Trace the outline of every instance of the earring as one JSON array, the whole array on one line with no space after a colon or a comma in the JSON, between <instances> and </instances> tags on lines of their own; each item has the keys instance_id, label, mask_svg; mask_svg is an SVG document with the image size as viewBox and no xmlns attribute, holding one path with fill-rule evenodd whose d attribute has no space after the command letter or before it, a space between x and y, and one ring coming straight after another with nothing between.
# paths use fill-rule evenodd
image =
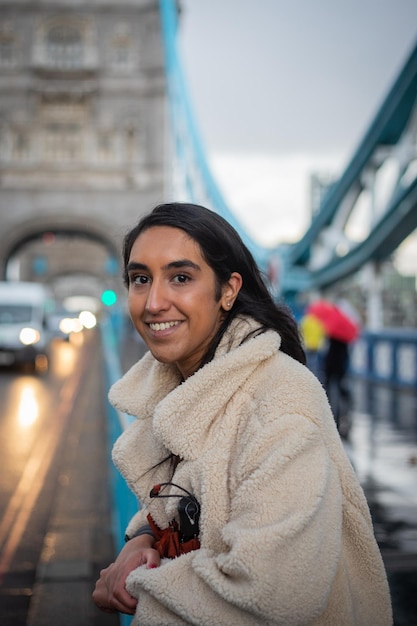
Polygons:
<instances>
[{"instance_id":1,"label":"earring","mask_svg":"<svg viewBox=\"0 0 417 626\"><path fill-rule=\"evenodd\" d=\"M229 302L227 302L226 305L229 309L231 305L231 303Z\"/></svg>"}]
</instances>

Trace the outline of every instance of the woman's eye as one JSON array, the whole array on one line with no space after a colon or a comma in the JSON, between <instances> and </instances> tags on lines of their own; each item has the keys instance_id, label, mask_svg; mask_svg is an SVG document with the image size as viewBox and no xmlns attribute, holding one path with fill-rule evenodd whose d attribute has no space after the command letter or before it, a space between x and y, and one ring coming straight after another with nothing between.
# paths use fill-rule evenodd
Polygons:
<instances>
[{"instance_id":1,"label":"woman's eye","mask_svg":"<svg viewBox=\"0 0 417 626\"><path fill-rule=\"evenodd\" d=\"M147 276L143 275L135 275L137 276L132 276L130 280L131 284L138 285L143 285L148 283L149 282L149 278Z\"/></svg>"},{"instance_id":2,"label":"woman's eye","mask_svg":"<svg viewBox=\"0 0 417 626\"><path fill-rule=\"evenodd\" d=\"M189 276L182 274L177 274L174 278L174 282L178 283L183 284L189 281Z\"/></svg>"}]
</instances>

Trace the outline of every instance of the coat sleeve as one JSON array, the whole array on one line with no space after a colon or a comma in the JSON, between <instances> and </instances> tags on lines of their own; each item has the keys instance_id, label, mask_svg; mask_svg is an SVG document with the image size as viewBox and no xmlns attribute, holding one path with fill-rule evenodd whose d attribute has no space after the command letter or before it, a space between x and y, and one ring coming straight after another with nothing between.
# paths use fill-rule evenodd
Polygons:
<instances>
[{"instance_id":1,"label":"coat sleeve","mask_svg":"<svg viewBox=\"0 0 417 626\"><path fill-rule=\"evenodd\" d=\"M259 623L290 624L310 623L325 610L341 552L342 500L337 471L330 461L318 429L303 417L292 415L280 419L264 433L260 431L248 447L239 465L246 468L233 493L230 518L223 530L223 539L227 548L220 555L203 548L163 563L159 568L150 570L141 567L131 573L127 581L127 590L138 599L138 619L149 612L150 605L160 604L162 612L168 610L177 616L166 624L239 625ZM148 615L143 624L165 624L155 616L155 623Z\"/></svg>"},{"instance_id":2,"label":"coat sleeve","mask_svg":"<svg viewBox=\"0 0 417 626\"><path fill-rule=\"evenodd\" d=\"M139 529L148 524L147 519L147 515L148 511L145 509L140 509L129 522L125 532L125 537L130 538L134 536L139 530Z\"/></svg>"}]
</instances>

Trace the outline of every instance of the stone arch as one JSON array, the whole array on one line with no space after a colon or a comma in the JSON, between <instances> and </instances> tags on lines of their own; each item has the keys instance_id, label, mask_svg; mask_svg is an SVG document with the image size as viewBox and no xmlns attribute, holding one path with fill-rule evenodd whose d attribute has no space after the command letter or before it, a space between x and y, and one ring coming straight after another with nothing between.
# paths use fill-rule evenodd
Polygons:
<instances>
[{"instance_id":1,"label":"stone arch","mask_svg":"<svg viewBox=\"0 0 417 626\"><path fill-rule=\"evenodd\" d=\"M7 253L2 253L3 258L10 255L14 250L21 246L24 241L35 238L42 233L52 231L69 232L92 239L96 240L103 244L108 250L119 255L118 241L105 229L105 225L94 222L87 218L80 218L80 216L69 217L55 216L31 217L22 223L14 225L7 231L3 233L0 242L1 249Z\"/></svg>"},{"instance_id":2,"label":"stone arch","mask_svg":"<svg viewBox=\"0 0 417 626\"><path fill-rule=\"evenodd\" d=\"M86 272L108 281L117 286L121 285L121 270L120 241L100 224L93 222L87 218L76 218L43 217L28 219L22 223L14 225L3 233L0 239L1 261L1 279L6 278L8 264L28 247L37 243L41 246L46 257L59 259L59 263L54 263L48 271L45 279L55 279L60 274ZM61 258L59 246L64 250L68 250L70 241L74 242L73 259ZM52 237L58 247L55 251L48 249L48 237ZM62 241L66 242L67 248L63 247ZM43 237L43 244L40 243Z\"/></svg>"}]
</instances>

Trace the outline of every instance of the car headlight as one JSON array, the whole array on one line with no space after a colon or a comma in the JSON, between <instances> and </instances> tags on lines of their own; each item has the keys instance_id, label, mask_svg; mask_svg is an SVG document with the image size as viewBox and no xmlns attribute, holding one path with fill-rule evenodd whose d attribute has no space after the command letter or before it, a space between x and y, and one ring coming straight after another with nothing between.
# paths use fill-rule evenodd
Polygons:
<instances>
[{"instance_id":1,"label":"car headlight","mask_svg":"<svg viewBox=\"0 0 417 626\"><path fill-rule=\"evenodd\" d=\"M62 333L65 334L69 335L72 331L73 327L73 322L72 318L63 318L60 322L59 324L59 328Z\"/></svg>"},{"instance_id":2,"label":"car headlight","mask_svg":"<svg viewBox=\"0 0 417 626\"><path fill-rule=\"evenodd\" d=\"M85 329L91 329L96 326L97 322L96 316L91 312L86 310L87 311L81 311L79 315L79 319Z\"/></svg>"},{"instance_id":3,"label":"car headlight","mask_svg":"<svg viewBox=\"0 0 417 626\"><path fill-rule=\"evenodd\" d=\"M36 329L27 327L20 330L19 338L22 344L27 345L32 345L40 341L40 332Z\"/></svg>"},{"instance_id":4,"label":"car headlight","mask_svg":"<svg viewBox=\"0 0 417 626\"><path fill-rule=\"evenodd\" d=\"M83 331L83 326L79 318L65 318L60 321L59 328L64 334L70 335L68 334L72 333L77 333Z\"/></svg>"}]
</instances>

